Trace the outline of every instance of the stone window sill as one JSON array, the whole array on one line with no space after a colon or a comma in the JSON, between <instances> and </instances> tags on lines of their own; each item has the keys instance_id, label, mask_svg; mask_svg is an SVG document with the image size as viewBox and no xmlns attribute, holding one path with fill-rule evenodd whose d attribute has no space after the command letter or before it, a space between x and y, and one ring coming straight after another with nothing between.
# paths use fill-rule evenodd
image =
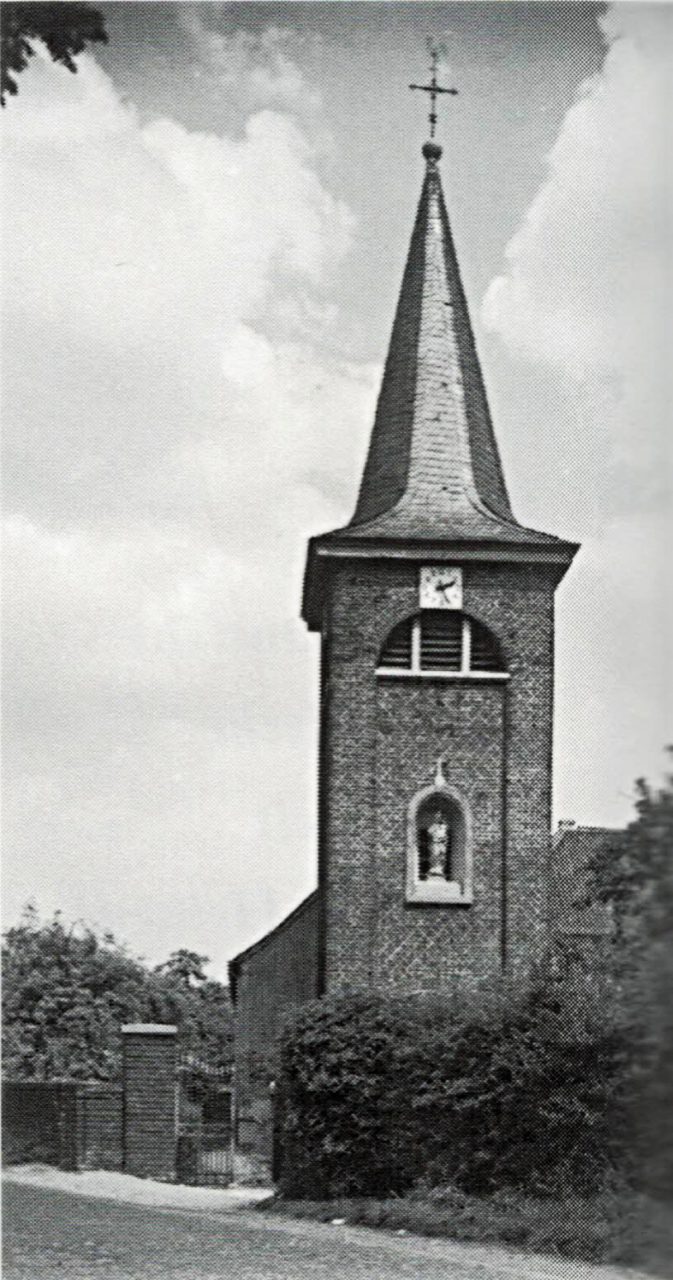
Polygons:
<instances>
[{"instance_id":1,"label":"stone window sill","mask_svg":"<svg viewBox=\"0 0 673 1280\"><path fill-rule=\"evenodd\" d=\"M505 682L510 679L510 673L504 672L491 672L431 670L417 670L379 667L376 671L377 677L399 679L425 679L455 681L468 681Z\"/></svg>"},{"instance_id":2,"label":"stone window sill","mask_svg":"<svg viewBox=\"0 0 673 1280\"><path fill-rule=\"evenodd\" d=\"M463 890L460 884L454 881L439 881L435 882L419 881L408 887L406 898L407 903L411 905L472 905L472 894L468 889Z\"/></svg>"}]
</instances>

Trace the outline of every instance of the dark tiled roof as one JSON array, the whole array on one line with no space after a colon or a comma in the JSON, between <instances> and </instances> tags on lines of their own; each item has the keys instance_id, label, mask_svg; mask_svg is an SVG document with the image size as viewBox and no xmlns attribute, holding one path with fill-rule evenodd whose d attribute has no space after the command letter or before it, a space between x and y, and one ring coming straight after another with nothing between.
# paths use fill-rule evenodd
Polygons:
<instances>
[{"instance_id":1,"label":"dark tiled roof","mask_svg":"<svg viewBox=\"0 0 673 1280\"><path fill-rule=\"evenodd\" d=\"M554 838L550 882L551 925L554 932L560 934L607 936L612 932L612 916L608 906L595 900L591 892L591 881L587 869L597 854L611 847L618 849L625 837L623 830L595 827L571 826L557 830Z\"/></svg>"},{"instance_id":2,"label":"dark tiled roof","mask_svg":"<svg viewBox=\"0 0 673 1280\"><path fill-rule=\"evenodd\" d=\"M236 992L241 965L249 958L270 944L283 931L295 923L298 918L316 907L319 899L319 889L316 888L272 929L229 961L228 969L229 975L229 984L232 1000L236 1003Z\"/></svg>"},{"instance_id":3,"label":"dark tiled roof","mask_svg":"<svg viewBox=\"0 0 673 1280\"><path fill-rule=\"evenodd\" d=\"M491 420L436 162L429 159L397 309L369 449L356 510L350 524L332 536L361 539L390 538L556 542L552 536L523 529L513 518Z\"/></svg>"}]
</instances>

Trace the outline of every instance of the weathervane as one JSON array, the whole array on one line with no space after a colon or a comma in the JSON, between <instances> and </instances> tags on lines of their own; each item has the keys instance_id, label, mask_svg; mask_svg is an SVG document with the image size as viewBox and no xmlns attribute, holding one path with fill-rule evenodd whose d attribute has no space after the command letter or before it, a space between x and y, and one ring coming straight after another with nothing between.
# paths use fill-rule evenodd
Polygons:
<instances>
[{"instance_id":1,"label":"weathervane","mask_svg":"<svg viewBox=\"0 0 673 1280\"><path fill-rule=\"evenodd\" d=\"M430 138L434 139L437 121L436 106L436 98L440 94L458 95L458 90L454 88L447 88L440 86L437 82L437 70L440 53L440 48L432 41L428 41L428 45L431 56L431 63L430 68L432 75L430 83L425 85L413 84L408 85L411 90L418 90L429 93L431 108L429 116L430 128Z\"/></svg>"}]
</instances>

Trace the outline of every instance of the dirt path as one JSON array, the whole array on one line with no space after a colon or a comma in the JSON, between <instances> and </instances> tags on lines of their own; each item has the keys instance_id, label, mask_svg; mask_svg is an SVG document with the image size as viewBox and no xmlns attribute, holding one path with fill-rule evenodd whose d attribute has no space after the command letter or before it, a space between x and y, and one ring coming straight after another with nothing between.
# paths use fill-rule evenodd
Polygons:
<instances>
[{"instance_id":1,"label":"dirt path","mask_svg":"<svg viewBox=\"0 0 673 1280\"><path fill-rule=\"evenodd\" d=\"M633 1272L509 1252L499 1248L392 1235L362 1228L275 1219L252 1210L211 1213L124 1204L9 1182L5 1187L5 1280L171 1280L443 1280L626 1280Z\"/></svg>"}]
</instances>

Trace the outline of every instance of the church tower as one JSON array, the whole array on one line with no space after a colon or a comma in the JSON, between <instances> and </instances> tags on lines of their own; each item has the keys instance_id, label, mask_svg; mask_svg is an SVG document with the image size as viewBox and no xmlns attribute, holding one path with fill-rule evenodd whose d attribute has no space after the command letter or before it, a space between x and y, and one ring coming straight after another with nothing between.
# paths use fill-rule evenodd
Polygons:
<instances>
[{"instance_id":1,"label":"church tower","mask_svg":"<svg viewBox=\"0 0 673 1280\"><path fill-rule=\"evenodd\" d=\"M551 851L552 718L555 590L578 548L551 535L521 527L512 513L484 388L440 180L441 148L432 140L423 147L426 170L356 509L348 526L310 540L302 612L310 629L321 633L321 686L318 929L318 992L371 988L400 993L444 990L462 980L478 984L504 972L524 977L547 948L547 884Z\"/></svg>"}]
</instances>

